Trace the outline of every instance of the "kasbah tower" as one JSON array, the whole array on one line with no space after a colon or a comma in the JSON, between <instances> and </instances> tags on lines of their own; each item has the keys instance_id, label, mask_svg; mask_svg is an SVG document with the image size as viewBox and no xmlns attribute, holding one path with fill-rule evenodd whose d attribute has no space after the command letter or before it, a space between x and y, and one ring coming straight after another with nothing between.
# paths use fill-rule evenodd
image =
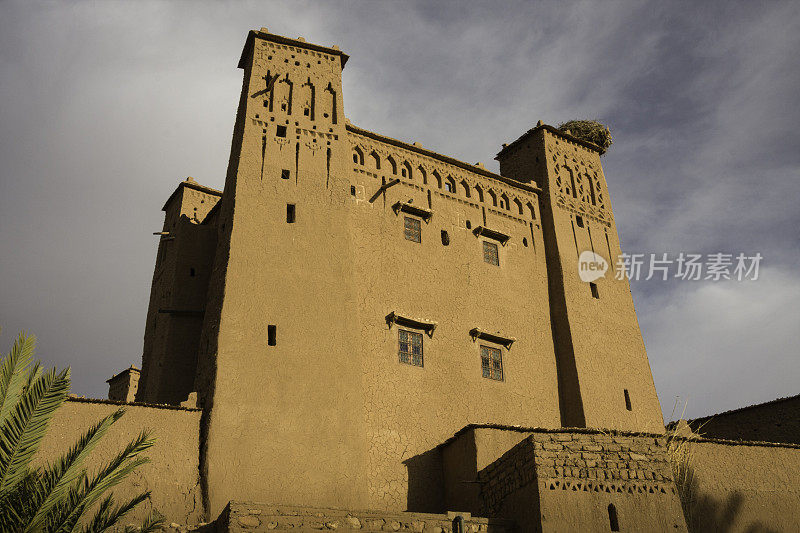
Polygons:
<instances>
[{"instance_id":1,"label":"kasbah tower","mask_svg":"<svg viewBox=\"0 0 800 533\"><path fill-rule=\"evenodd\" d=\"M627 280L615 278L614 263L621 248L599 147L540 123L498 151L500 174L356 126L346 120L341 75L349 56L338 50L276 35L263 29L249 32L239 64L244 73L224 191L216 191L187 178L167 200L149 306L137 402L174 405L194 403L201 409L199 466L206 514L216 518L231 499L334 508L442 513L448 509L490 512L489 486L461 480L470 471L473 476L529 436L513 428L588 428L663 435L663 420ZM606 275L589 284L578 276L578 255L587 249L601 256L611 265ZM679 513L676 524L686 528L673 490L659 514Z\"/></svg>"}]
</instances>

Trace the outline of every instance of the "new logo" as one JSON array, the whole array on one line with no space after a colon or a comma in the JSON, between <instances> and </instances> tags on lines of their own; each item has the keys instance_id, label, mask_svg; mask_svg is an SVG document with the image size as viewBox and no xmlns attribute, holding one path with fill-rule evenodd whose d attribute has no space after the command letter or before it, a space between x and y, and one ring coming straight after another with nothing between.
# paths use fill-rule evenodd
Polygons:
<instances>
[{"instance_id":1,"label":"new logo","mask_svg":"<svg viewBox=\"0 0 800 533\"><path fill-rule=\"evenodd\" d=\"M607 261L601 256L592 251L587 250L581 253L578 260L578 271L580 279L584 282L591 282L602 277L604 277L609 265Z\"/></svg>"}]
</instances>

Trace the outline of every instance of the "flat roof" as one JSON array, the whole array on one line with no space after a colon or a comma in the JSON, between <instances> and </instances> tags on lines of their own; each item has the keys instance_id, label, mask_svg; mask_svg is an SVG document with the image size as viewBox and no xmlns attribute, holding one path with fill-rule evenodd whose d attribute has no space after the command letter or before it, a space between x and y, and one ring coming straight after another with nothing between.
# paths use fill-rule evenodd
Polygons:
<instances>
[{"instance_id":1,"label":"flat roof","mask_svg":"<svg viewBox=\"0 0 800 533\"><path fill-rule=\"evenodd\" d=\"M266 32L262 30L250 30L247 37L237 68L244 68L246 59L254 43L256 37L264 40L320 52L340 57L341 64L341 68L344 68L349 56L337 48L327 47L306 42L304 40L294 39Z\"/></svg>"},{"instance_id":2,"label":"flat roof","mask_svg":"<svg viewBox=\"0 0 800 533\"><path fill-rule=\"evenodd\" d=\"M105 382L110 383L124 374L128 372L133 372L140 373L139 369L133 365L130 366L130 367L114 375Z\"/></svg>"},{"instance_id":3,"label":"flat roof","mask_svg":"<svg viewBox=\"0 0 800 533\"><path fill-rule=\"evenodd\" d=\"M162 211L166 211L169 204L178 193L182 187L186 187L215 196L222 196L222 191L198 184L191 177L187 177L184 181L180 182L177 187L169 197L162 208Z\"/></svg>"},{"instance_id":4,"label":"flat roof","mask_svg":"<svg viewBox=\"0 0 800 533\"><path fill-rule=\"evenodd\" d=\"M495 160L499 160L502 155L520 144L529 137L539 130L545 130L564 139L582 146L586 148L597 152L602 155L605 151L600 147L594 144L565 133L552 126L544 124L540 124L535 127L522 134L519 138L503 147L499 153L495 156Z\"/></svg>"}]
</instances>

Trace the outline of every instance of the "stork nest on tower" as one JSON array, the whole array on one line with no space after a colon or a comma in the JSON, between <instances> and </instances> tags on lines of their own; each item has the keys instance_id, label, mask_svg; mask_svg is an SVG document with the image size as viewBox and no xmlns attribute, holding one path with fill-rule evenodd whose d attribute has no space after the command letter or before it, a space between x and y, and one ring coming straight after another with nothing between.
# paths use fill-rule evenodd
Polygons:
<instances>
[{"instance_id":1,"label":"stork nest on tower","mask_svg":"<svg viewBox=\"0 0 800 533\"><path fill-rule=\"evenodd\" d=\"M604 154L613 141L608 127L596 120L570 120L559 125L557 129L567 134L582 140L597 145L601 150Z\"/></svg>"}]
</instances>

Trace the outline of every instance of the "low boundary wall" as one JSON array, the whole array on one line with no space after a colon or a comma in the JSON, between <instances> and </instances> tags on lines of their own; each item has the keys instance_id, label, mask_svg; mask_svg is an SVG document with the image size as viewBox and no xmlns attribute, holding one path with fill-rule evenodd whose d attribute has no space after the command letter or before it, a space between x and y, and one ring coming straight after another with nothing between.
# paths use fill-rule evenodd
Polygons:
<instances>
[{"instance_id":1,"label":"low boundary wall","mask_svg":"<svg viewBox=\"0 0 800 533\"><path fill-rule=\"evenodd\" d=\"M56 412L41 447L34 458L36 462L54 461L74 445L87 429L122 406L126 412L109 430L93 451L85 465L91 473L119 452L144 429L149 429L156 438L155 445L144 453L151 461L135 471L112 491L118 501L146 490L151 490L151 500L142 504L123 520L123 525L138 523L153 507L166 517L166 523L197 524L204 518L200 491L198 462L199 454L199 426L201 411L197 409L116 402L71 397L66 400Z\"/></svg>"}]
</instances>

